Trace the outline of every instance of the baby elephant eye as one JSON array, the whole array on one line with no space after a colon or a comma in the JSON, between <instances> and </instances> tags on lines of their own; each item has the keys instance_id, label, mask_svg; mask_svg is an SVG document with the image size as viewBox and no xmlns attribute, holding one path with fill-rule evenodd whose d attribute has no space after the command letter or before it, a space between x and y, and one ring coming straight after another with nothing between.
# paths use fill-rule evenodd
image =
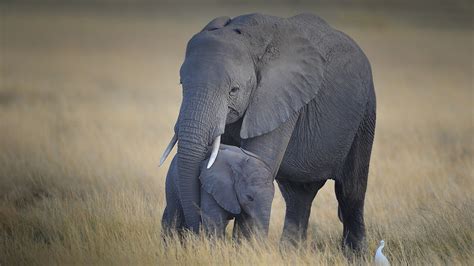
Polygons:
<instances>
[{"instance_id":1,"label":"baby elephant eye","mask_svg":"<svg viewBox=\"0 0 474 266\"><path fill-rule=\"evenodd\" d=\"M247 200L251 202L255 201L254 200L254 198L250 195L246 195Z\"/></svg>"},{"instance_id":2,"label":"baby elephant eye","mask_svg":"<svg viewBox=\"0 0 474 266\"><path fill-rule=\"evenodd\" d=\"M238 90L239 92L239 88L238 87L235 87L231 88L231 89L229 93L230 95L234 95L237 94Z\"/></svg>"}]
</instances>

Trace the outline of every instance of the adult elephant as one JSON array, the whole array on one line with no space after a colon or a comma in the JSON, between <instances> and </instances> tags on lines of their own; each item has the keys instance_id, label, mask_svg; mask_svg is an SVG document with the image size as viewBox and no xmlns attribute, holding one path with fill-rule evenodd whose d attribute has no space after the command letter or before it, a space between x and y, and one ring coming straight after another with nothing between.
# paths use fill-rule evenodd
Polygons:
<instances>
[{"instance_id":1,"label":"adult elephant","mask_svg":"<svg viewBox=\"0 0 474 266\"><path fill-rule=\"evenodd\" d=\"M213 20L191 39L187 46L185 60L180 70L183 98L175 129L175 135L162 158L164 160L173 146L178 141L177 159L178 163L178 188L187 227L195 232L199 230L200 219L198 209L200 185L198 180L200 164L206 157L207 147L212 143L215 158L222 137L222 143L239 146L259 156L271 169L278 182L287 205L283 238L297 240L305 237L312 201L327 179L334 179L336 195L339 203L339 216L343 223L344 244L356 250L362 246L365 235L363 211L371 149L375 126L375 96L370 65L363 52L351 38L329 26L325 21L315 15L303 14L288 18L282 18L258 14L250 14L234 18L220 17Z\"/></svg>"}]
</instances>

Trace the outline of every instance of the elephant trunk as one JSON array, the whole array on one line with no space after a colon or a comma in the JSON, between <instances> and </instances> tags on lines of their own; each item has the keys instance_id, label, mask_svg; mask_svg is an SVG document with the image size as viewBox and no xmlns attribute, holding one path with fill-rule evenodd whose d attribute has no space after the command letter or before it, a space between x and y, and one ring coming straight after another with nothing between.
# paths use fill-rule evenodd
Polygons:
<instances>
[{"instance_id":1,"label":"elephant trunk","mask_svg":"<svg viewBox=\"0 0 474 266\"><path fill-rule=\"evenodd\" d=\"M199 231L200 218L199 213L200 192L199 174L201 162L205 159L207 150L207 144L194 142L188 138L183 136L181 138L181 133L180 134L178 145L178 176L179 174L178 183L178 189L187 227L191 230L195 232ZM188 128L181 128L180 132L187 132Z\"/></svg>"},{"instance_id":2,"label":"elephant trunk","mask_svg":"<svg viewBox=\"0 0 474 266\"><path fill-rule=\"evenodd\" d=\"M252 206L249 208L244 208L244 212L236 219L236 223L234 227L233 235L234 239L245 238L249 238L252 236L261 237L265 238L268 234L270 222L271 211L271 207L273 199L273 192L269 194L262 192L263 197L258 199L264 204L256 206Z\"/></svg>"},{"instance_id":3,"label":"elephant trunk","mask_svg":"<svg viewBox=\"0 0 474 266\"><path fill-rule=\"evenodd\" d=\"M274 197L266 199L267 204L261 208L260 208L252 213L251 215L253 218L253 226L258 233L262 236L267 236L268 234L270 222L271 211L271 207L273 199L273 198Z\"/></svg>"},{"instance_id":4,"label":"elephant trunk","mask_svg":"<svg viewBox=\"0 0 474 266\"><path fill-rule=\"evenodd\" d=\"M216 137L223 133L225 125L225 120L219 119L216 115L219 111L220 102L215 99L208 99L207 95L197 95L204 90L193 89L184 94L184 95L177 126L178 144L177 151L178 177L178 189L187 227L194 232L198 232L201 220L199 214L200 192L200 185L199 178L201 164L206 158L208 147Z\"/></svg>"}]
</instances>

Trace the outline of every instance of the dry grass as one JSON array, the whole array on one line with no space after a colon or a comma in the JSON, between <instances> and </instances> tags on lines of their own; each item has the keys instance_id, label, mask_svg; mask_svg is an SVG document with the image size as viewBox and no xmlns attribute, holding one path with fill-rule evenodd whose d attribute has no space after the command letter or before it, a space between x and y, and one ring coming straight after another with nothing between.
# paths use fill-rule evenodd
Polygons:
<instances>
[{"instance_id":1,"label":"dry grass","mask_svg":"<svg viewBox=\"0 0 474 266\"><path fill-rule=\"evenodd\" d=\"M160 221L164 203L164 179L167 167L157 168L159 156L170 137L180 102L178 72L187 39L212 17L222 14L236 15L251 9L227 11L224 7L203 13L180 12L170 16L170 11L124 12L54 12L6 9L2 17L1 39L0 134L0 264L78 264L241 265L347 264L339 248L342 227L338 220L332 182L328 182L314 201L308 241L298 250L279 250L278 239L283 223L284 205L280 194L275 197L269 239L264 243L244 243L238 246L230 241L214 243L196 236L189 236L184 245L170 238L167 245L160 238ZM350 34L360 43L372 62L378 99L378 122L366 202L366 218L370 253L356 263L369 263L379 240L386 239L385 253L394 264L473 264L474 214L473 153L473 60L471 27L429 27L427 21L421 26L400 18L397 14L355 10L343 13L310 7L304 9L324 14L329 21ZM289 16L297 11L280 8L265 12Z\"/></svg>"}]
</instances>

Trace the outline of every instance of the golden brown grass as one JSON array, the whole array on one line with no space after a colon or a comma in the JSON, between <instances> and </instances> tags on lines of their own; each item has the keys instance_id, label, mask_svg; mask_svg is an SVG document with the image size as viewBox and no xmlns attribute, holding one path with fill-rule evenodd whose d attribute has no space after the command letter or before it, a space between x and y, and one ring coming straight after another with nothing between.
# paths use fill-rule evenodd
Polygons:
<instances>
[{"instance_id":1,"label":"golden brown grass","mask_svg":"<svg viewBox=\"0 0 474 266\"><path fill-rule=\"evenodd\" d=\"M180 102L178 71L187 39L212 17L224 14L236 15L251 10L217 9L201 14L161 12L157 10L139 13L125 12L118 14L111 12L59 10L55 12L9 9L4 12L1 31L0 138L0 264L68 264L259 265L347 264L339 246L342 227L338 220L332 182L327 182L314 201L308 239L299 250L280 250L278 240L283 223L284 204L278 192L274 202L270 234L266 243L246 242L238 245L229 241L213 242L198 236L189 236L183 245L172 238L165 244L160 237L160 220L164 204L164 179L168 165L157 168L159 156L170 137ZM392 264L474 264L473 146L472 27L431 27L412 24L389 12L367 15L368 11L338 12L310 7L303 10L326 14L329 21L353 36L367 53L372 63L378 99L378 122L366 202L366 215L369 251L358 263L369 263L380 239L387 241L385 252ZM289 16L297 12L281 8L265 12Z\"/></svg>"}]
</instances>

